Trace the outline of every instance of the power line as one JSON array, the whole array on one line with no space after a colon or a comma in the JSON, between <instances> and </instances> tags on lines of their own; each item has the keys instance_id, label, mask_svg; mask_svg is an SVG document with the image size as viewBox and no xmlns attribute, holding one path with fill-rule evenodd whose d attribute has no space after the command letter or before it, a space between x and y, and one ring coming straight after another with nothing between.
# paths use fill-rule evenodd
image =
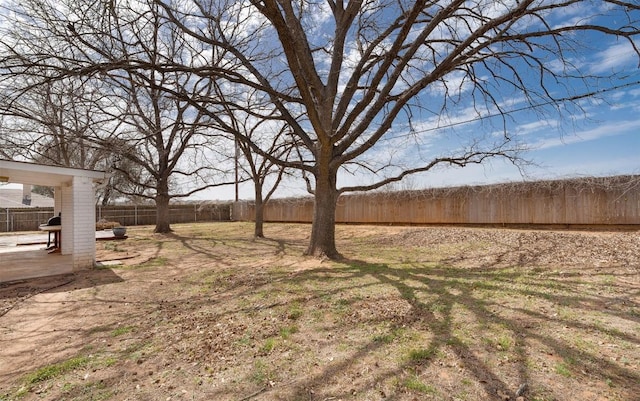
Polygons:
<instances>
[{"instance_id":1,"label":"power line","mask_svg":"<svg viewBox=\"0 0 640 401\"><path fill-rule=\"evenodd\" d=\"M549 105L578 100L610 92L621 89L640 85L640 81L633 82L630 82L582 94L551 100L536 104L530 104L526 106L502 112L492 113L485 115L475 117L471 119L455 122L449 124L418 130L413 130L409 133L390 137L381 138L381 140L390 140L397 139L423 133L435 131L442 129L450 128L500 116L504 116L523 111L531 110Z\"/></svg>"}]
</instances>

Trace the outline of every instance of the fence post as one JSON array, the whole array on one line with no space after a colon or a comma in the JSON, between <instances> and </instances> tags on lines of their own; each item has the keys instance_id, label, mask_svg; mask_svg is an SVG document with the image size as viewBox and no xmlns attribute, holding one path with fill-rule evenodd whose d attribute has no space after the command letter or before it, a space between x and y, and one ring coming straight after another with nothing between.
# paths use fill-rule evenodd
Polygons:
<instances>
[{"instance_id":1,"label":"fence post","mask_svg":"<svg viewBox=\"0 0 640 401\"><path fill-rule=\"evenodd\" d=\"M198 222L197 211L197 206L198 205L194 204L194 223L197 223Z\"/></svg>"},{"instance_id":2,"label":"fence post","mask_svg":"<svg viewBox=\"0 0 640 401\"><path fill-rule=\"evenodd\" d=\"M6 225L7 227L6 232L9 232L10 223L9 220L9 210L10 210L7 206L6 213Z\"/></svg>"},{"instance_id":3,"label":"fence post","mask_svg":"<svg viewBox=\"0 0 640 401\"><path fill-rule=\"evenodd\" d=\"M137 226L138 224L138 219L137 204L134 204L134 225Z\"/></svg>"}]
</instances>

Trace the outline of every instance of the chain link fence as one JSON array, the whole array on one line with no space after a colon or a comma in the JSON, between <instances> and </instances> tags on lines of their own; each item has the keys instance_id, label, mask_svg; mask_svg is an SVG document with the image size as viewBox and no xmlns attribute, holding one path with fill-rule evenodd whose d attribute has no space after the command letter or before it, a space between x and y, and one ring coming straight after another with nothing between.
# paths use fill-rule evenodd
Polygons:
<instances>
[{"instance_id":1,"label":"chain link fence","mask_svg":"<svg viewBox=\"0 0 640 401\"><path fill-rule=\"evenodd\" d=\"M202 203L197 204L171 205L169 213L170 217L170 223L182 223L224 221L231 221L231 203ZM54 208L0 208L0 232L37 231L39 225L47 222L54 214ZM152 225L156 223L156 206L122 205L120 206L96 206L96 220L105 220L119 223L124 226L147 225Z\"/></svg>"}]
</instances>

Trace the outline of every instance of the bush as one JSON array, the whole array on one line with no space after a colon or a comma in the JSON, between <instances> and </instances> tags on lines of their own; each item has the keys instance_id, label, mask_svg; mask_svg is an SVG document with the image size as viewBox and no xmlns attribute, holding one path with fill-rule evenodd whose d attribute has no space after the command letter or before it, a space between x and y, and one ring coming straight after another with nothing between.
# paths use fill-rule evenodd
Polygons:
<instances>
[{"instance_id":1,"label":"bush","mask_svg":"<svg viewBox=\"0 0 640 401\"><path fill-rule=\"evenodd\" d=\"M118 227L122 225L119 222L109 221L103 218L96 222L96 231L100 231L106 229L113 229L114 227Z\"/></svg>"}]
</instances>

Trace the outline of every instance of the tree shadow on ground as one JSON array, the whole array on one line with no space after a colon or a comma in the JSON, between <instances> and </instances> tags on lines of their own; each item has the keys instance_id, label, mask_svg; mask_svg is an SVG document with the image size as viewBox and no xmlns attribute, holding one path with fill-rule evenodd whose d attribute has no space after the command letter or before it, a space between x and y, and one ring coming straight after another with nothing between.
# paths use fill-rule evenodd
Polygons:
<instances>
[{"instance_id":1,"label":"tree shadow on ground","mask_svg":"<svg viewBox=\"0 0 640 401\"><path fill-rule=\"evenodd\" d=\"M121 386L150 361L167 371L161 382L179 373L185 375L159 389L155 375L140 381L142 390L155 389L156 393L135 393L141 399L170 398L169 384L187 387L194 399L247 400L328 400L332 399L403 400L424 399L513 400L522 393L527 401L574 398L589 400L615 399L632 400L639 392L640 375L610 352L598 352L609 343L622 346L637 359L639 306L636 287L624 284L629 278L628 268L602 271L593 267L549 268L527 262L544 256L541 252L510 254L508 249L485 249L480 262L471 263L465 247L431 256L403 248L397 258L384 256L380 264L353 258L336 262L291 255L304 247L301 240L255 239L238 235L227 238L215 233L205 236L169 234L147 242L154 256L168 259L167 266L153 266L122 272L129 285L95 288L60 308L60 321L92 313L100 324L91 326L79 322L45 338L60 345L58 355L75 353L89 339L103 353L116 356L119 363L101 373L105 384ZM294 325L301 329L284 343L279 330ZM584 347L562 331L583 336L596 347ZM270 339L281 341L271 352L259 349ZM114 330L126 325L133 331L129 334L113 338ZM595 383L605 387L600 393L583 396ZM162 347L141 357L146 345ZM73 335L78 341L66 343L59 341ZM437 376L442 372L451 375L449 382ZM408 385L416 377L424 387ZM299 318L289 317L293 309L299 310ZM221 385L220 379L231 377L234 381ZM564 393L551 381L560 380ZM270 374L257 381L256 373ZM466 397L457 393L460 389L470 392ZM203 378L205 384L196 384L195 377ZM99 274L116 274L109 270L100 270ZM467 258L461 264L456 252ZM260 372L253 363L264 363ZM554 372L557 364L564 372ZM600 322L592 316L604 316Z\"/></svg>"},{"instance_id":2,"label":"tree shadow on ground","mask_svg":"<svg viewBox=\"0 0 640 401\"><path fill-rule=\"evenodd\" d=\"M225 247L225 253L227 248L234 249L240 252L255 252L255 247L265 246L272 253L278 255L283 255L288 247L300 246L297 242L271 238L257 238L255 237L248 241L245 238L240 241L231 241L225 238L202 238L180 235L174 232L165 235L169 238L179 241L185 248L215 261L222 262L228 259L227 255L218 252L217 248Z\"/></svg>"},{"instance_id":3,"label":"tree shadow on ground","mask_svg":"<svg viewBox=\"0 0 640 401\"><path fill-rule=\"evenodd\" d=\"M542 352L567 362L574 371L573 375L615 384L630 399L637 396L640 386L640 374L621 363L613 362L596 350L579 349L575 344L548 328L560 326L583 333L595 333L612 341L624 341L636 347L640 344L639 337L592 322L581 321L579 316L564 317L529 308L510 305L509 299L519 298L532 300L532 304L568 306L588 314L601 311L603 304L612 301L610 297L593 294L584 294L574 290L578 282L555 280L546 276L546 285L556 285L553 292L545 291L545 283L537 283L531 272L499 268L459 269L452 266L440 265L434 267L417 264L399 268L357 260L342 260L341 266L305 271L294 279L300 281L322 281L329 275L340 275L346 280L374 279L371 285L382 285L394 288L401 297L411 305L411 310L396 324L430 332L431 336L424 358L401 363L396 370L376 379L378 381L410 371L425 371L434 360L434 355L445 349L460 362L471 379L482 386L487 399L513 400L526 393L551 394L554 390L544 388L544 384L532 382L532 376L538 374L534 354ZM497 368L494 359L487 360L487 354L500 353L494 347L497 340L493 338L482 338L482 333L473 333L473 327L461 328L464 324L457 315L462 310L468 321L478 322L481 327L500 327L510 342L511 371L506 378L504 369ZM308 389L321 387L333 377L342 374L345 366L384 345L371 340L367 345L354 352L348 360L327 368L321 373L297 385L293 399L308 397ZM625 308L612 311L615 316L634 322L638 322L638 316L632 313L633 304ZM350 392L345 392L332 397L347 397ZM519 282L525 285L513 285Z\"/></svg>"},{"instance_id":4,"label":"tree shadow on ground","mask_svg":"<svg viewBox=\"0 0 640 401\"><path fill-rule=\"evenodd\" d=\"M123 282L122 278L113 271L109 269L86 269L75 273L19 280L0 284L0 299L12 299L32 296L39 293L64 292L70 289L81 289L120 282Z\"/></svg>"}]
</instances>

